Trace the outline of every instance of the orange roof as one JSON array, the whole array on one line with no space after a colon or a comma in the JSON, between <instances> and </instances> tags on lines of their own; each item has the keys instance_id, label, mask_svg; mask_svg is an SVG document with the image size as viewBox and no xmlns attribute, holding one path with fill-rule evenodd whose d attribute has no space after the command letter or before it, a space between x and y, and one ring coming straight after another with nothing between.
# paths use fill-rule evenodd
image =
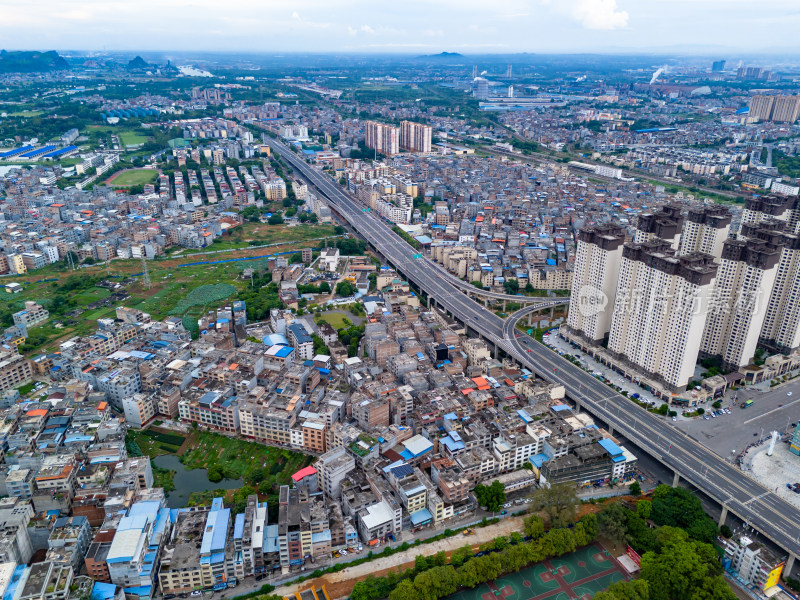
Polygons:
<instances>
[{"instance_id":1,"label":"orange roof","mask_svg":"<svg viewBox=\"0 0 800 600\"><path fill-rule=\"evenodd\" d=\"M32 416L30 417L39 416L44 416L49 412L45 409L34 409L34 410L27 411L26 416Z\"/></svg>"},{"instance_id":2,"label":"orange roof","mask_svg":"<svg viewBox=\"0 0 800 600\"><path fill-rule=\"evenodd\" d=\"M238 363L232 363L229 367L228 366L229 370L236 370L238 367L239 366Z\"/></svg>"},{"instance_id":3,"label":"orange roof","mask_svg":"<svg viewBox=\"0 0 800 600\"><path fill-rule=\"evenodd\" d=\"M474 391L474 388L469 388L465 389L462 389L461 392L463 395L467 395L473 391Z\"/></svg>"},{"instance_id":4,"label":"orange roof","mask_svg":"<svg viewBox=\"0 0 800 600\"><path fill-rule=\"evenodd\" d=\"M98 410L103 411L107 409L108 403L104 401L103 401L99 403L97 407Z\"/></svg>"}]
</instances>

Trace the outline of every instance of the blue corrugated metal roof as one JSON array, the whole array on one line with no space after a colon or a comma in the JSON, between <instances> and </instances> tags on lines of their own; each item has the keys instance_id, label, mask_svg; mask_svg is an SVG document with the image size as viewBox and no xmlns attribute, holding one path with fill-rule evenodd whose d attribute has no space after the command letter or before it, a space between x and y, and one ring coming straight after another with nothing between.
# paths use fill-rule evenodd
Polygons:
<instances>
[{"instance_id":1,"label":"blue corrugated metal roof","mask_svg":"<svg viewBox=\"0 0 800 600\"><path fill-rule=\"evenodd\" d=\"M623 450L615 443L609 439L605 438L598 441L598 444L606 450L612 457L619 456L623 456Z\"/></svg>"},{"instance_id":2,"label":"blue corrugated metal roof","mask_svg":"<svg viewBox=\"0 0 800 600\"><path fill-rule=\"evenodd\" d=\"M422 509L410 514L410 518L413 525L419 525L423 524L432 520L432 515L428 509Z\"/></svg>"},{"instance_id":3,"label":"blue corrugated metal roof","mask_svg":"<svg viewBox=\"0 0 800 600\"><path fill-rule=\"evenodd\" d=\"M236 515L234 527L234 539L239 539L243 537L243 534L245 518L244 512Z\"/></svg>"}]
</instances>

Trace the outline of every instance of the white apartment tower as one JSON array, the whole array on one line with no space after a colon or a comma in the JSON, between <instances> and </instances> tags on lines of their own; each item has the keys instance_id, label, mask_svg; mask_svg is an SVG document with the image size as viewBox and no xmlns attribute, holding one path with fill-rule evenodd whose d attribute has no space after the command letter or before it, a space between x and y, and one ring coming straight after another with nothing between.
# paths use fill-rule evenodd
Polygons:
<instances>
[{"instance_id":1,"label":"white apartment tower","mask_svg":"<svg viewBox=\"0 0 800 600\"><path fill-rule=\"evenodd\" d=\"M768 219L775 219L789 223L793 216L794 200L788 197L774 196L759 196L747 200L743 211L741 220L742 226L747 225L756 225Z\"/></svg>"},{"instance_id":2,"label":"white apartment tower","mask_svg":"<svg viewBox=\"0 0 800 600\"><path fill-rule=\"evenodd\" d=\"M432 127L422 124L416 123L409 121L401 121L399 144L401 149L415 152L430 153L432 140Z\"/></svg>"},{"instance_id":3,"label":"white apartment tower","mask_svg":"<svg viewBox=\"0 0 800 600\"><path fill-rule=\"evenodd\" d=\"M655 213L645 213L639 216L634 235L634 243L640 244L657 239L661 239L667 241L673 250L677 250L680 239L681 225L683 221L680 206L668 205Z\"/></svg>"},{"instance_id":4,"label":"white apartment tower","mask_svg":"<svg viewBox=\"0 0 800 600\"><path fill-rule=\"evenodd\" d=\"M625 240L625 230L617 225L603 225L586 227L578 233L572 287L567 325L571 331L592 343L601 343L610 330L623 245Z\"/></svg>"},{"instance_id":5,"label":"white apartment tower","mask_svg":"<svg viewBox=\"0 0 800 600\"><path fill-rule=\"evenodd\" d=\"M720 359L725 369L736 370L748 364L754 355L764 322L771 293L777 274L777 267L781 254L781 248L776 244L760 239L749 238L740 240L729 239L725 242L719 266L712 304L709 311L701 344L700 356Z\"/></svg>"},{"instance_id":6,"label":"white apartment tower","mask_svg":"<svg viewBox=\"0 0 800 600\"><path fill-rule=\"evenodd\" d=\"M608 348L617 358L630 363L650 377L660 381L675 391L682 391L693 376L707 313L706 309L712 293L717 266L712 255L697 253L676 257L675 252L668 241L655 239L641 244L629 243L623 249Z\"/></svg>"},{"instance_id":7,"label":"white apartment tower","mask_svg":"<svg viewBox=\"0 0 800 600\"><path fill-rule=\"evenodd\" d=\"M718 260L722 254L723 244L730 234L731 214L725 207L710 205L690 208L684 223L680 243L679 254L683 255L698 252L712 255Z\"/></svg>"},{"instance_id":8,"label":"white apartment tower","mask_svg":"<svg viewBox=\"0 0 800 600\"><path fill-rule=\"evenodd\" d=\"M367 147L388 156L394 155L399 153L399 145L400 131L398 127L373 121L367 121L365 124L365 143Z\"/></svg>"},{"instance_id":9,"label":"white apartment tower","mask_svg":"<svg viewBox=\"0 0 800 600\"><path fill-rule=\"evenodd\" d=\"M783 245L771 294L770 294L759 342L764 346L778 352L788 354L800 347L800 235L783 233ZM762 221L762 227L769 223Z\"/></svg>"}]
</instances>

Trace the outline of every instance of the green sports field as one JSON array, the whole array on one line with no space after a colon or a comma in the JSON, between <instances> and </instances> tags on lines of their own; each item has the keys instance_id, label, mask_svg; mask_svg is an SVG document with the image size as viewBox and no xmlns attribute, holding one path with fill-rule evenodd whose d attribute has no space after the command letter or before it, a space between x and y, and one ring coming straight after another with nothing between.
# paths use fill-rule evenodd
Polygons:
<instances>
[{"instance_id":1,"label":"green sports field","mask_svg":"<svg viewBox=\"0 0 800 600\"><path fill-rule=\"evenodd\" d=\"M497 580L469 590L463 590L451 596L448 600L589 600L597 593L605 589L613 583L627 578L627 574L615 559L607 553L600 544L596 543L580 549L568 555L542 562L515 573L506 575Z\"/></svg>"},{"instance_id":2,"label":"green sports field","mask_svg":"<svg viewBox=\"0 0 800 600\"><path fill-rule=\"evenodd\" d=\"M158 171L151 169L130 169L119 173L112 177L108 182L112 187L124 187L136 185L142 185L154 182L158 175Z\"/></svg>"}]
</instances>

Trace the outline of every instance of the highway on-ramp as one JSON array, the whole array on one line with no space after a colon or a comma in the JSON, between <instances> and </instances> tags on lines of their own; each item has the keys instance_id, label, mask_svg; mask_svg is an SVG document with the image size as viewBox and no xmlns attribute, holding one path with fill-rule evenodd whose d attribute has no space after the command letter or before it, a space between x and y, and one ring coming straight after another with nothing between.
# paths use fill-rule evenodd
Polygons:
<instances>
[{"instance_id":1,"label":"highway on-ramp","mask_svg":"<svg viewBox=\"0 0 800 600\"><path fill-rule=\"evenodd\" d=\"M646 411L582 369L561 357L527 335L515 331L515 324L529 312L547 306L547 302L523 308L505 321L449 284L450 273L426 258L414 258L416 252L387 225L370 213L365 213L358 203L329 178L307 164L278 140L270 140L270 144L295 169L325 196L339 214L392 264L440 305L544 379L562 384L570 398L647 453L664 464L785 550L793 557L800 556L800 510L746 475L733 465L672 426L663 419ZM564 303L554 299L552 305Z\"/></svg>"}]
</instances>

